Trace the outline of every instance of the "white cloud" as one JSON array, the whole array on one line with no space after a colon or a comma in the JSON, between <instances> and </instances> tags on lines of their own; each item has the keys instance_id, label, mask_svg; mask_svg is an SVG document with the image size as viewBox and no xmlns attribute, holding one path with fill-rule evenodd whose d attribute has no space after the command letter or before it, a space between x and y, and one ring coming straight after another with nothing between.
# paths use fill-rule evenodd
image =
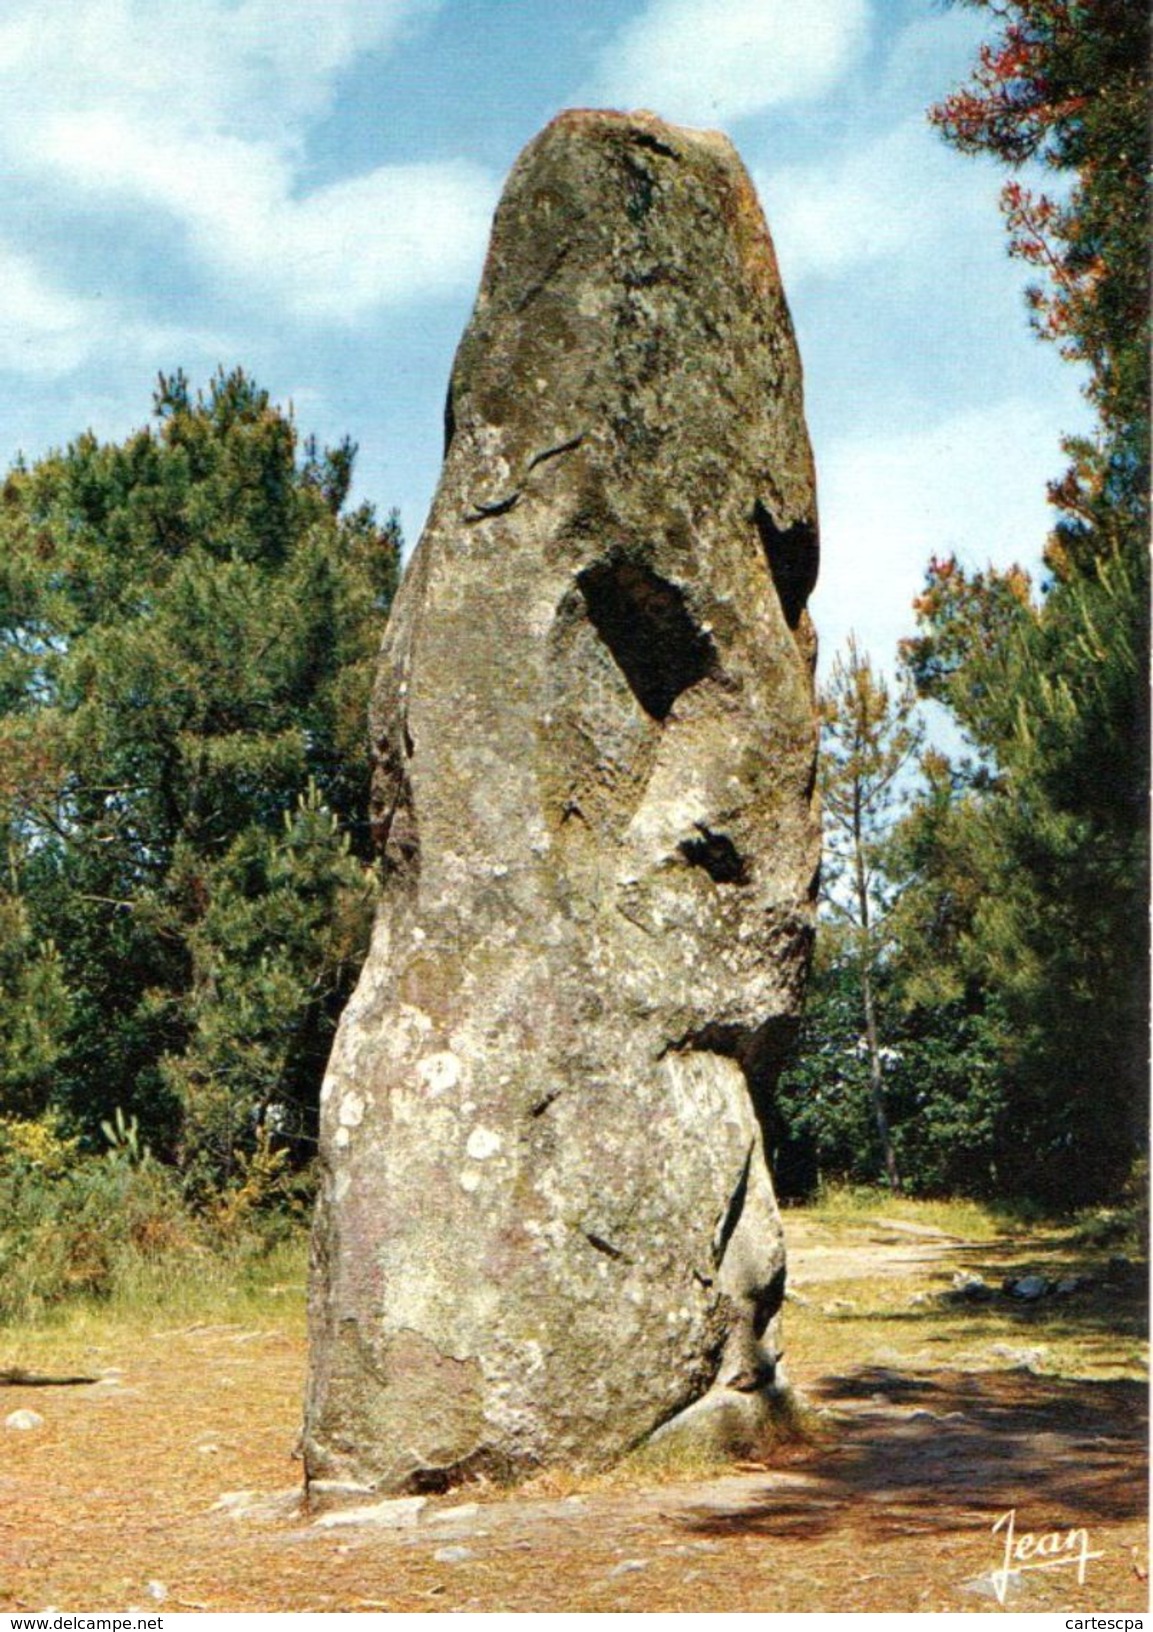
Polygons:
<instances>
[{"instance_id":1,"label":"white cloud","mask_svg":"<svg viewBox=\"0 0 1153 1632\"><path fill-rule=\"evenodd\" d=\"M460 287L478 277L496 198L496 181L478 166L460 161L385 167L315 193L299 203L288 202L278 214L278 237L292 251L286 266L286 291L293 307L303 314L350 320L369 308L416 296L426 299ZM262 258L251 269L259 275ZM262 257L260 245L250 247Z\"/></svg>"},{"instance_id":2,"label":"white cloud","mask_svg":"<svg viewBox=\"0 0 1153 1632\"><path fill-rule=\"evenodd\" d=\"M79 300L52 286L30 259L0 245L0 368L51 376L67 372L79 365L89 353L96 315L91 302Z\"/></svg>"},{"instance_id":3,"label":"white cloud","mask_svg":"<svg viewBox=\"0 0 1153 1632\"><path fill-rule=\"evenodd\" d=\"M115 301L78 297L58 287L35 261L0 242L0 369L53 380L74 371L114 341L119 356L134 355L149 358L166 349L185 355L189 350L210 355L220 354L219 340L205 335L135 322Z\"/></svg>"},{"instance_id":4,"label":"white cloud","mask_svg":"<svg viewBox=\"0 0 1153 1632\"><path fill-rule=\"evenodd\" d=\"M948 244L973 233L983 242L995 239L999 176L951 152L921 117L906 121L865 145L854 145L832 162L780 169L758 168L755 175L788 286L812 276L839 276L858 264L900 257L911 263L948 255Z\"/></svg>"},{"instance_id":5,"label":"white cloud","mask_svg":"<svg viewBox=\"0 0 1153 1632\"><path fill-rule=\"evenodd\" d=\"M195 254L224 277L285 308L287 316L354 322L379 305L446 292L477 273L496 191L488 173L465 161L390 166L293 197L294 168L274 145L219 134L191 142L186 136L158 133L112 113L55 120L49 136L48 153L73 182L103 196L118 196L163 210L181 225Z\"/></svg>"},{"instance_id":6,"label":"white cloud","mask_svg":"<svg viewBox=\"0 0 1153 1632\"><path fill-rule=\"evenodd\" d=\"M649 0L649 4L605 47L592 90L592 99L629 107L646 106L665 117L692 124L724 124L778 105L809 101L829 90L845 73L865 41L870 19L870 0Z\"/></svg>"},{"instance_id":7,"label":"white cloud","mask_svg":"<svg viewBox=\"0 0 1153 1632\"><path fill-rule=\"evenodd\" d=\"M1045 497L1047 482L1064 468L1059 438L1084 418L1071 377L1049 404L1030 398L1006 397L924 426L880 436L864 432L841 439L827 449L819 465L822 551L821 579L813 601L813 614L821 639L823 669L853 629L883 668L892 666L898 640L914 632L911 602L921 591L930 556L954 553L969 568L1016 561L1035 571L1053 517Z\"/></svg>"},{"instance_id":8,"label":"white cloud","mask_svg":"<svg viewBox=\"0 0 1153 1632\"><path fill-rule=\"evenodd\" d=\"M261 133L281 139L287 121L315 115L329 106L336 77L363 49L388 47L415 17L434 9L439 0L290 0L180 0L179 4L156 5L154 0L69 0L68 6L17 0L0 26L0 72L6 81L7 127L17 122L10 115L31 113L37 125L47 108L83 115L113 106L162 128L196 134L229 129L250 138ZM30 144L35 141L35 129L24 132Z\"/></svg>"},{"instance_id":9,"label":"white cloud","mask_svg":"<svg viewBox=\"0 0 1153 1632\"><path fill-rule=\"evenodd\" d=\"M25 2L0 28L0 155L35 184L64 189L115 209L127 206L162 213L224 289L295 318L355 322L378 307L459 287L477 272L496 188L486 171L465 162L388 166L309 191L302 176L307 123L330 108L340 73L365 49L388 47L414 19L433 10L440 0L295 0L287 9L281 0L182 0L179 8L125 0L73 0L66 12Z\"/></svg>"}]
</instances>

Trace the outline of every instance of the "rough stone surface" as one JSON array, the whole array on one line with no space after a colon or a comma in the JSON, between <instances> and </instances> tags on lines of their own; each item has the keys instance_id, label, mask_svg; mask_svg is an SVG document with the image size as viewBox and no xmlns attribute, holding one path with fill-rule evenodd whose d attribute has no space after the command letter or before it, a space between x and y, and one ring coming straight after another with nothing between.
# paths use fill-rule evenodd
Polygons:
<instances>
[{"instance_id":1,"label":"rough stone surface","mask_svg":"<svg viewBox=\"0 0 1153 1632\"><path fill-rule=\"evenodd\" d=\"M388 875L370 955L341 1025L322 1096L322 1192L314 1238L311 1365L303 1446L309 1481L434 1490L480 1470L502 1476L549 1463L602 1465L672 1422L738 1444L753 1436L783 1378L776 1363L785 1248L762 1145L778 1057L795 1021L808 957L820 838L814 804L813 638L804 605L817 571L814 484L794 339L769 237L747 173L724 137L669 127L652 116L572 112L553 122L518 160L498 210L478 302L456 358L446 415L447 451L437 498L385 632L373 709L377 758L375 817Z\"/></svg>"}]
</instances>

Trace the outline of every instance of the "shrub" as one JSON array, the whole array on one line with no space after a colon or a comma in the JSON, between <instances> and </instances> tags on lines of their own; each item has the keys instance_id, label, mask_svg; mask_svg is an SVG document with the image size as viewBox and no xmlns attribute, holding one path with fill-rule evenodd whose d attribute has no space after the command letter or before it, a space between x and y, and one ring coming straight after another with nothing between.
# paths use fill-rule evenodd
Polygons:
<instances>
[{"instance_id":1,"label":"shrub","mask_svg":"<svg viewBox=\"0 0 1153 1632\"><path fill-rule=\"evenodd\" d=\"M285 1171L286 1159L265 1136L251 1156L238 1156L236 1184L204 1210L192 1206L176 1170L157 1162L140 1143L134 1123L119 1116L105 1128L110 1147L101 1157L81 1153L78 1141L65 1136L55 1122L0 1121L0 1321L33 1321L72 1299L138 1301L218 1273L229 1277L300 1229L310 1199L298 1176Z\"/></svg>"}]
</instances>

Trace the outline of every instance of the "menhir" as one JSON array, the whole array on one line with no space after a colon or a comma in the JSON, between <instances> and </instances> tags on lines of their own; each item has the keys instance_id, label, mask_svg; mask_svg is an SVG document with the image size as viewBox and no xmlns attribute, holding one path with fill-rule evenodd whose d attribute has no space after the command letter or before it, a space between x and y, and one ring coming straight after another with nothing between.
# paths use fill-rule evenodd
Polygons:
<instances>
[{"instance_id":1,"label":"menhir","mask_svg":"<svg viewBox=\"0 0 1153 1632\"><path fill-rule=\"evenodd\" d=\"M592 1468L661 1433L696 1433L737 1449L753 1441L783 1387L778 1336L786 1257L762 1140L779 1060L796 1020L811 939L820 832L814 802L813 638L805 607L818 564L814 484L795 342L769 237L749 177L724 137L667 126L651 115L577 111L554 120L517 161L498 209L480 293L452 372L444 469L429 522L391 613L374 697L375 811L387 880L370 953L340 1028L323 1092L322 1193L315 1230L305 1459L313 1490L441 1488L477 1471L505 1477L549 1463Z\"/></svg>"}]
</instances>

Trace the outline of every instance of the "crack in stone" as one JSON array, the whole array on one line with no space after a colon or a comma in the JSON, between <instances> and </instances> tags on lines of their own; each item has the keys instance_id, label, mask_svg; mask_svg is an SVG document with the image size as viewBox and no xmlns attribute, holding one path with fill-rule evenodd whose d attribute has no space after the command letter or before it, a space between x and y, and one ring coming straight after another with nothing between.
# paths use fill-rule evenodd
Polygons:
<instances>
[{"instance_id":1,"label":"crack in stone","mask_svg":"<svg viewBox=\"0 0 1153 1632\"><path fill-rule=\"evenodd\" d=\"M755 1146L750 1144L740 1175L724 1212L718 1220L712 1246L714 1268L719 1269L723 1262L727 1248L741 1217L747 1192L753 1154Z\"/></svg>"},{"instance_id":2,"label":"crack in stone","mask_svg":"<svg viewBox=\"0 0 1153 1632\"><path fill-rule=\"evenodd\" d=\"M515 507L522 495L521 490L517 489L510 494L495 501L478 503L464 518L467 523L474 523L492 517L507 513Z\"/></svg>"},{"instance_id":3,"label":"crack in stone","mask_svg":"<svg viewBox=\"0 0 1153 1632\"><path fill-rule=\"evenodd\" d=\"M631 139L634 145L674 159L679 159L680 156L676 149L666 143L654 134L647 132L634 132Z\"/></svg>"},{"instance_id":4,"label":"crack in stone","mask_svg":"<svg viewBox=\"0 0 1153 1632\"><path fill-rule=\"evenodd\" d=\"M775 1273L768 1283L754 1294L753 1305L753 1334L758 1340L762 1338L771 1320L779 1313L784 1301L787 1276L786 1266L782 1265Z\"/></svg>"},{"instance_id":5,"label":"crack in stone","mask_svg":"<svg viewBox=\"0 0 1153 1632\"><path fill-rule=\"evenodd\" d=\"M722 1386L736 1392L752 1394L761 1392L775 1381L776 1371L776 1363L765 1360L744 1369L723 1380Z\"/></svg>"},{"instance_id":6,"label":"crack in stone","mask_svg":"<svg viewBox=\"0 0 1153 1632\"><path fill-rule=\"evenodd\" d=\"M478 501L464 517L466 523L471 524L510 512L518 504L524 493L524 486L530 474L541 464L559 457L580 447L584 440L583 432L565 441L546 448L533 456L525 466L520 485L501 498L486 502Z\"/></svg>"},{"instance_id":7,"label":"crack in stone","mask_svg":"<svg viewBox=\"0 0 1153 1632\"><path fill-rule=\"evenodd\" d=\"M526 467L526 476L534 470L539 465L580 447L585 439L583 432L563 442L550 447L533 456Z\"/></svg>"},{"instance_id":8,"label":"crack in stone","mask_svg":"<svg viewBox=\"0 0 1153 1632\"><path fill-rule=\"evenodd\" d=\"M627 1264L631 1264L635 1261L622 1250L595 1233L584 1229L585 1238L594 1249L613 1260Z\"/></svg>"}]
</instances>

